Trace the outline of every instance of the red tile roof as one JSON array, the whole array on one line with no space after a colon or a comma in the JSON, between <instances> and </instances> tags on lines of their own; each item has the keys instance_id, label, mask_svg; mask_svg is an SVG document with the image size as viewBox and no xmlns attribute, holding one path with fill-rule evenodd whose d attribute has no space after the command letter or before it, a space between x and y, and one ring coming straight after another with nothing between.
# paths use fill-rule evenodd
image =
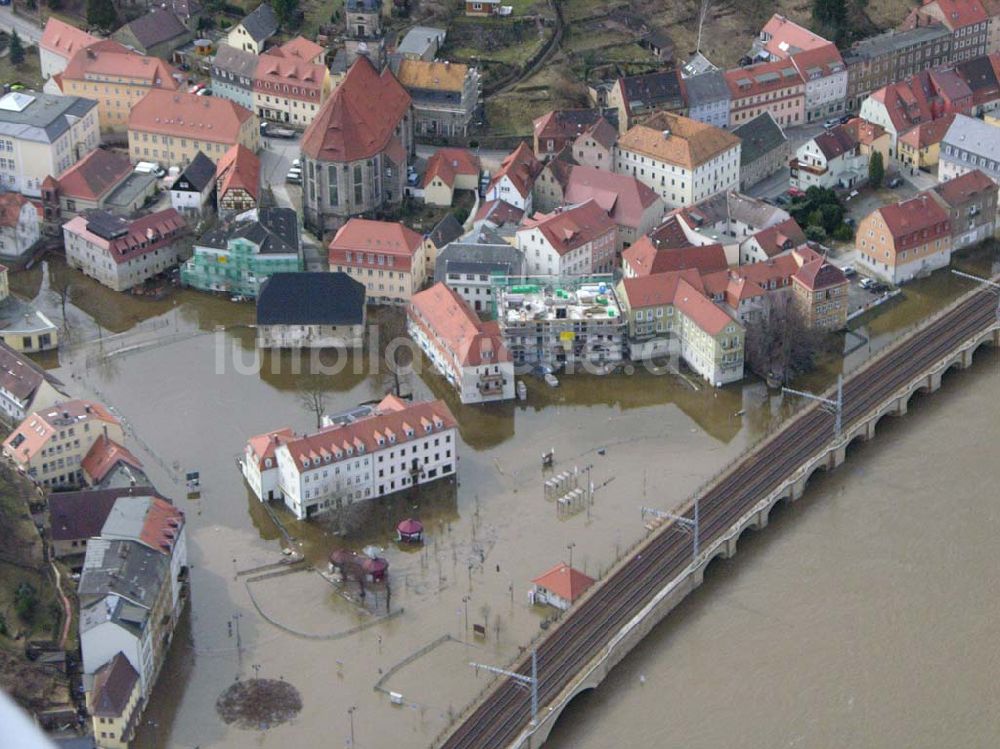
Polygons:
<instances>
[{"instance_id":1,"label":"red tile roof","mask_svg":"<svg viewBox=\"0 0 1000 749\"><path fill-rule=\"evenodd\" d=\"M94 443L84 458L81 462L81 467L92 483L99 484L116 465L123 463L135 469L142 469L143 463L127 449L105 435L101 435Z\"/></svg>"},{"instance_id":2,"label":"red tile roof","mask_svg":"<svg viewBox=\"0 0 1000 749\"><path fill-rule=\"evenodd\" d=\"M673 271L623 279L622 283L630 309L638 309L673 304L679 283L682 279L696 289L703 288L701 276L697 269L686 269L679 271Z\"/></svg>"},{"instance_id":3,"label":"red tile roof","mask_svg":"<svg viewBox=\"0 0 1000 749\"><path fill-rule=\"evenodd\" d=\"M157 89L152 89L131 109L128 120L128 130L164 134L172 136L233 145L239 142L244 123L255 115L247 109L224 98Z\"/></svg>"},{"instance_id":4,"label":"red tile roof","mask_svg":"<svg viewBox=\"0 0 1000 749\"><path fill-rule=\"evenodd\" d=\"M304 101L319 104L323 93L323 85L328 73L325 66L296 58L268 52L259 56L253 79L254 90L262 94L272 94Z\"/></svg>"},{"instance_id":5,"label":"red tile roof","mask_svg":"<svg viewBox=\"0 0 1000 749\"><path fill-rule=\"evenodd\" d=\"M814 291L847 285L848 281L842 270L836 266L826 262L824 258L818 257L804 263L792 277L793 282L801 284L810 291Z\"/></svg>"},{"instance_id":6,"label":"red tile roof","mask_svg":"<svg viewBox=\"0 0 1000 749\"><path fill-rule=\"evenodd\" d=\"M985 192L997 191L997 185L979 169L975 169L941 183L932 188L933 192L940 196L950 207L960 206L970 200Z\"/></svg>"},{"instance_id":7,"label":"red tile roof","mask_svg":"<svg viewBox=\"0 0 1000 749\"><path fill-rule=\"evenodd\" d=\"M575 601L590 587L595 583L594 579L575 569L570 567L564 563L560 563L546 573L532 580L535 585L571 603Z\"/></svg>"},{"instance_id":8,"label":"red tile roof","mask_svg":"<svg viewBox=\"0 0 1000 749\"><path fill-rule=\"evenodd\" d=\"M90 152L60 175L58 179L58 189L61 196L88 201L99 201L121 183L132 171L132 166L127 156L111 151L98 148Z\"/></svg>"},{"instance_id":9,"label":"red tile roof","mask_svg":"<svg viewBox=\"0 0 1000 749\"><path fill-rule=\"evenodd\" d=\"M645 212L659 200L658 195L649 187L634 177L587 166L573 166L570 170L568 182L564 187L564 202L568 204L582 203L592 199L609 215L616 224L636 228L641 226Z\"/></svg>"},{"instance_id":10,"label":"red tile roof","mask_svg":"<svg viewBox=\"0 0 1000 749\"><path fill-rule=\"evenodd\" d=\"M276 448L281 444L294 438L295 434L291 428L286 427L251 437L248 443L256 459L258 469L262 470L266 468L265 461L269 458L273 459Z\"/></svg>"},{"instance_id":11,"label":"red tile roof","mask_svg":"<svg viewBox=\"0 0 1000 749\"><path fill-rule=\"evenodd\" d=\"M830 44L829 41L783 16L775 13L763 27L762 33L771 36L764 46L769 53L778 58L785 58L797 51L815 49Z\"/></svg>"},{"instance_id":12,"label":"red tile roof","mask_svg":"<svg viewBox=\"0 0 1000 749\"><path fill-rule=\"evenodd\" d=\"M89 227L89 216L81 215L75 217L63 225L63 229L83 238L89 243L106 251L112 260L119 265L173 243L188 231L187 224L181 215L173 207L122 222L127 233L109 240L93 232Z\"/></svg>"},{"instance_id":13,"label":"red tile roof","mask_svg":"<svg viewBox=\"0 0 1000 749\"><path fill-rule=\"evenodd\" d=\"M609 234L616 234L617 226L604 209L595 200L591 199L577 206L559 209L549 214L539 213L525 221L519 231L538 229L550 245L560 256Z\"/></svg>"},{"instance_id":14,"label":"red tile roof","mask_svg":"<svg viewBox=\"0 0 1000 749\"><path fill-rule=\"evenodd\" d=\"M443 182L450 187L454 186L456 176L462 175L479 177L480 169L479 158L468 149L460 148L440 148L428 159L423 184L425 189L436 176L440 177Z\"/></svg>"},{"instance_id":15,"label":"red tile roof","mask_svg":"<svg viewBox=\"0 0 1000 749\"><path fill-rule=\"evenodd\" d=\"M477 222L485 220L499 227L507 224L518 225L522 220L524 215L524 211L502 200L493 200L482 203L474 219Z\"/></svg>"},{"instance_id":16,"label":"red tile roof","mask_svg":"<svg viewBox=\"0 0 1000 749\"><path fill-rule=\"evenodd\" d=\"M504 346L498 332L484 325L460 295L441 281L412 296L408 310L408 318L421 327L431 340L435 341L459 367L498 363L510 361L510 354Z\"/></svg>"},{"instance_id":17,"label":"red tile roof","mask_svg":"<svg viewBox=\"0 0 1000 749\"><path fill-rule=\"evenodd\" d=\"M166 500L154 498L147 511L140 534L140 539L145 545L166 553L172 552L184 523L184 512Z\"/></svg>"},{"instance_id":18,"label":"red tile roof","mask_svg":"<svg viewBox=\"0 0 1000 749\"><path fill-rule=\"evenodd\" d=\"M422 236L400 223L356 218L352 218L339 229L328 246L330 266L348 265L404 271L410 269L413 257L424 242ZM393 265L379 264L378 255L392 256ZM347 261L346 255L353 253L351 261Z\"/></svg>"},{"instance_id":19,"label":"red tile roof","mask_svg":"<svg viewBox=\"0 0 1000 749\"><path fill-rule=\"evenodd\" d=\"M951 30L962 28L971 25L989 21L989 15L978 0L925 0L923 6L936 5L940 9L941 15L939 20L936 15L931 17L941 21ZM918 11L924 9L919 7Z\"/></svg>"},{"instance_id":20,"label":"red tile roof","mask_svg":"<svg viewBox=\"0 0 1000 749\"><path fill-rule=\"evenodd\" d=\"M790 58L804 81L808 81L815 77L824 77L845 71L845 65L839 52L833 43L829 43L793 54Z\"/></svg>"},{"instance_id":21,"label":"red tile roof","mask_svg":"<svg viewBox=\"0 0 1000 749\"><path fill-rule=\"evenodd\" d=\"M790 61L780 60L772 62L765 62L745 67L731 69L723 73L733 101L760 96L794 86L802 86L804 82L798 71Z\"/></svg>"},{"instance_id":22,"label":"red tile roof","mask_svg":"<svg viewBox=\"0 0 1000 749\"><path fill-rule=\"evenodd\" d=\"M445 403L440 400L414 402L406 405L393 396L387 396L377 407L374 415L347 424L331 426L288 442L280 449L287 449L299 470L306 470L350 457L359 450L371 453L388 446L389 442L386 437L391 434L394 438L394 444L405 444L408 440L423 437L427 434L457 428L457 422ZM407 436L408 428L413 431L414 437ZM386 444L378 445L379 439L383 439Z\"/></svg>"},{"instance_id":23,"label":"red tile roof","mask_svg":"<svg viewBox=\"0 0 1000 749\"><path fill-rule=\"evenodd\" d=\"M725 270L728 266L723 246L719 244L658 249L648 237L644 237L623 251L623 264L627 264L636 275L640 276L692 268L704 273Z\"/></svg>"},{"instance_id":24,"label":"red tile roof","mask_svg":"<svg viewBox=\"0 0 1000 749\"><path fill-rule=\"evenodd\" d=\"M310 62L318 58L325 54L325 47L305 38L300 35L286 42L279 47L268 50L268 54L279 54L284 57L293 59L297 59L306 62Z\"/></svg>"},{"instance_id":25,"label":"red tile roof","mask_svg":"<svg viewBox=\"0 0 1000 749\"><path fill-rule=\"evenodd\" d=\"M236 143L219 160L217 165L218 185L218 197L220 201L230 190L241 189L247 192L256 202L259 198L260 184L260 158L240 143Z\"/></svg>"},{"instance_id":26,"label":"red tile roof","mask_svg":"<svg viewBox=\"0 0 1000 749\"><path fill-rule=\"evenodd\" d=\"M949 114L936 120L922 123L910 129L898 137L899 141L918 150L940 143L955 118L955 114Z\"/></svg>"},{"instance_id":27,"label":"red tile roof","mask_svg":"<svg viewBox=\"0 0 1000 749\"><path fill-rule=\"evenodd\" d=\"M130 85L142 85L171 92L177 90L179 85L173 76L178 73L173 67L156 57L141 55L112 40L101 40L75 52L69 61L63 74L63 80L90 81L93 76L107 77L113 81L124 77Z\"/></svg>"},{"instance_id":28,"label":"red tile roof","mask_svg":"<svg viewBox=\"0 0 1000 749\"><path fill-rule=\"evenodd\" d=\"M16 227L23 207L30 202L29 200L19 193L10 193L0 193L0 227Z\"/></svg>"},{"instance_id":29,"label":"red tile roof","mask_svg":"<svg viewBox=\"0 0 1000 749\"><path fill-rule=\"evenodd\" d=\"M120 425L118 419L109 412L103 404L92 401L74 399L58 403L43 411L37 411L27 416L3 443L4 450L19 462L30 460L46 445L51 437L59 431L60 427L70 422L74 425L94 421L99 421L114 425ZM19 443L14 448L14 442Z\"/></svg>"},{"instance_id":30,"label":"red tile roof","mask_svg":"<svg viewBox=\"0 0 1000 749\"><path fill-rule=\"evenodd\" d=\"M736 322L733 318L706 296L700 289L682 279L678 282L678 286L674 300L674 306L690 319L702 330L713 336L718 335L728 326Z\"/></svg>"},{"instance_id":31,"label":"red tile roof","mask_svg":"<svg viewBox=\"0 0 1000 749\"><path fill-rule=\"evenodd\" d=\"M410 108L411 97L387 67L380 75L368 59L362 56L350 68L341 83L322 107L303 135L301 143L302 152L309 158L327 162L350 162L368 158L387 149L395 138L395 129Z\"/></svg>"},{"instance_id":32,"label":"red tile roof","mask_svg":"<svg viewBox=\"0 0 1000 749\"><path fill-rule=\"evenodd\" d=\"M885 205L877 209L897 244L898 249L899 240L920 231L929 230L931 239L935 234L947 234L951 227L940 228L940 224L949 224L948 214L935 201L925 194L920 194L910 199L899 203Z\"/></svg>"},{"instance_id":33,"label":"red tile roof","mask_svg":"<svg viewBox=\"0 0 1000 749\"><path fill-rule=\"evenodd\" d=\"M93 715L103 718L123 718L131 696L139 680L138 674L123 653L118 652L110 661L99 668L95 674L93 686Z\"/></svg>"},{"instance_id":34,"label":"red tile roof","mask_svg":"<svg viewBox=\"0 0 1000 749\"><path fill-rule=\"evenodd\" d=\"M543 167L542 163L537 160L532 150L523 140L501 163L500 167L491 181L488 189L492 189L505 175L522 197L526 197L530 192L535 180Z\"/></svg>"},{"instance_id":35,"label":"red tile roof","mask_svg":"<svg viewBox=\"0 0 1000 749\"><path fill-rule=\"evenodd\" d=\"M806 238L801 228L793 218L789 218L772 226L757 232L753 236L764 252L769 258L795 248L805 243Z\"/></svg>"},{"instance_id":36,"label":"red tile roof","mask_svg":"<svg viewBox=\"0 0 1000 749\"><path fill-rule=\"evenodd\" d=\"M603 119L599 109L567 109L565 110L553 110L537 118L533 122L534 135L540 139L574 139L579 135L585 132Z\"/></svg>"},{"instance_id":37,"label":"red tile roof","mask_svg":"<svg viewBox=\"0 0 1000 749\"><path fill-rule=\"evenodd\" d=\"M55 17L50 17L47 21L40 42L40 48L52 52L68 59L79 50L101 40L74 26L68 24Z\"/></svg>"}]
</instances>

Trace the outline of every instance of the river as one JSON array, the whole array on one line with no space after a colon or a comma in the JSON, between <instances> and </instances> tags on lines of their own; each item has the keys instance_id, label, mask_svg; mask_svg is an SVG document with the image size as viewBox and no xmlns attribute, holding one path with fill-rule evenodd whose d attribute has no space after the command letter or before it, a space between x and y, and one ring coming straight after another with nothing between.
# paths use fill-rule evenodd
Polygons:
<instances>
[{"instance_id":1,"label":"river","mask_svg":"<svg viewBox=\"0 0 1000 749\"><path fill-rule=\"evenodd\" d=\"M911 747L995 747L1000 733L1000 650L1000 577L996 576L1000 517L1000 466L996 439L1000 422L1000 361L993 350L983 350L970 370L949 375L937 395L915 397L908 415L881 422L875 441L852 450L841 469L812 481L801 501L777 511L766 530L744 535L734 559L712 562L704 584L662 623L613 671L599 689L577 697L561 717L545 749L604 749L608 747Z\"/></svg>"}]
</instances>

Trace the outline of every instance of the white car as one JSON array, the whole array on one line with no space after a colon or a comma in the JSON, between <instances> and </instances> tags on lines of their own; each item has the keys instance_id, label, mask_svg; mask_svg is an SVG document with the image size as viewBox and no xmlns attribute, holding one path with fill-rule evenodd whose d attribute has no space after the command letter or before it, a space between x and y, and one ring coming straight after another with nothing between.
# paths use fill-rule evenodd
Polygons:
<instances>
[{"instance_id":1,"label":"white car","mask_svg":"<svg viewBox=\"0 0 1000 749\"><path fill-rule=\"evenodd\" d=\"M297 158L295 159L294 159L292 163L292 167L295 169L301 169L301 160Z\"/></svg>"}]
</instances>

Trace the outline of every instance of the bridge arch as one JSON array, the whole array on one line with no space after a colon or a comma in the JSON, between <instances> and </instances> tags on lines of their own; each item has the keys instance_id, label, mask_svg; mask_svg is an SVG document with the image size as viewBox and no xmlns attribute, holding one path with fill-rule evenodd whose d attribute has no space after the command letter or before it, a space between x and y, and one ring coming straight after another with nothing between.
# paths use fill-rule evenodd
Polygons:
<instances>
[{"instance_id":1,"label":"bridge arch","mask_svg":"<svg viewBox=\"0 0 1000 749\"><path fill-rule=\"evenodd\" d=\"M592 698L598 684L584 684L580 685L573 695L560 706L542 720L542 707L539 708L540 725L529 745L534 746L539 746L548 739L550 734L568 712L569 716L578 711L585 710L588 701Z\"/></svg>"}]
</instances>

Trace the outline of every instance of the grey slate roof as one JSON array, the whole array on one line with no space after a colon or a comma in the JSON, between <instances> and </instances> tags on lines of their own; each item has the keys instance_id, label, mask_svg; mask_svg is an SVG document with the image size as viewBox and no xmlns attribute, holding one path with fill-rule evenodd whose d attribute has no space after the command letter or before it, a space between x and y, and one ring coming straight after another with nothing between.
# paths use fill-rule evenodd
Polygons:
<instances>
[{"instance_id":1,"label":"grey slate roof","mask_svg":"<svg viewBox=\"0 0 1000 749\"><path fill-rule=\"evenodd\" d=\"M28 357L15 351L4 343L0 342L0 386L20 401L28 401L33 397L37 390L47 378L46 372Z\"/></svg>"},{"instance_id":2,"label":"grey slate roof","mask_svg":"<svg viewBox=\"0 0 1000 749\"><path fill-rule=\"evenodd\" d=\"M412 54L422 56L432 45L436 49L442 45L446 36L446 29L422 26L416 26L409 30L397 46L396 51L401 54Z\"/></svg>"},{"instance_id":3,"label":"grey slate roof","mask_svg":"<svg viewBox=\"0 0 1000 749\"><path fill-rule=\"evenodd\" d=\"M360 325L364 322L365 302L365 286L342 272L319 273L313 272L275 273L260 287L257 302L257 325Z\"/></svg>"},{"instance_id":4,"label":"grey slate roof","mask_svg":"<svg viewBox=\"0 0 1000 749\"><path fill-rule=\"evenodd\" d=\"M973 154L986 157L991 160L997 160L1000 155L1000 128L963 114L957 114L942 140L941 158L947 158L943 147L948 145Z\"/></svg>"},{"instance_id":5,"label":"grey slate roof","mask_svg":"<svg viewBox=\"0 0 1000 749\"><path fill-rule=\"evenodd\" d=\"M769 112L764 112L734 130L733 134L741 139L741 165L750 164L787 142L787 138Z\"/></svg>"},{"instance_id":6,"label":"grey slate roof","mask_svg":"<svg viewBox=\"0 0 1000 749\"><path fill-rule=\"evenodd\" d=\"M153 8L129 23L126 27L140 44L147 50L157 45L187 34L188 30L181 21L173 12L157 7Z\"/></svg>"},{"instance_id":7,"label":"grey slate roof","mask_svg":"<svg viewBox=\"0 0 1000 749\"><path fill-rule=\"evenodd\" d=\"M689 109L731 99L730 92L722 72L716 70L695 75L685 79L684 83L687 95Z\"/></svg>"},{"instance_id":8,"label":"grey slate roof","mask_svg":"<svg viewBox=\"0 0 1000 749\"><path fill-rule=\"evenodd\" d=\"M206 233L196 242L196 246L209 247L220 249L226 248L230 239L244 238L258 246L262 254L298 254L300 245L298 222L295 212L289 208L270 207L258 209L258 220L246 220L220 226Z\"/></svg>"},{"instance_id":9,"label":"grey slate roof","mask_svg":"<svg viewBox=\"0 0 1000 749\"><path fill-rule=\"evenodd\" d=\"M121 497L155 496L155 491L147 487L130 487L123 488L69 492L59 492L50 494L47 501L50 521L50 532L52 540L69 540L90 538L99 536L116 501Z\"/></svg>"},{"instance_id":10,"label":"grey slate roof","mask_svg":"<svg viewBox=\"0 0 1000 749\"><path fill-rule=\"evenodd\" d=\"M78 595L81 601L88 603L96 598L103 598L109 595L116 595L147 609L151 608L169 575L169 560L167 555L152 549L137 541L96 538L88 542L85 559L78 586Z\"/></svg>"},{"instance_id":11,"label":"grey slate roof","mask_svg":"<svg viewBox=\"0 0 1000 749\"><path fill-rule=\"evenodd\" d=\"M255 73L258 62L258 57L255 53L235 48L227 44L219 44L213 63L214 68L228 72L238 77L252 79Z\"/></svg>"},{"instance_id":12,"label":"grey slate roof","mask_svg":"<svg viewBox=\"0 0 1000 749\"><path fill-rule=\"evenodd\" d=\"M155 498L146 496L140 497L120 497L113 505L101 530L101 535L110 538L127 538L139 540L142 532L146 517Z\"/></svg>"},{"instance_id":13,"label":"grey slate roof","mask_svg":"<svg viewBox=\"0 0 1000 749\"><path fill-rule=\"evenodd\" d=\"M505 275L518 276L523 275L524 256L519 250L505 242L498 244L482 244L459 242L452 242L439 254L435 264L435 282L447 282L447 273L464 273L484 274L501 273Z\"/></svg>"},{"instance_id":14,"label":"grey slate roof","mask_svg":"<svg viewBox=\"0 0 1000 749\"><path fill-rule=\"evenodd\" d=\"M70 129L70 118L82 118L92 109L97 107L97 101L71 96L61 96L32 92L11 92L0 99L0 135L44 143L52 143ZM3 102L10 97L32 97L34 99L21 111L13 111L3 108Z\"/></svg>"},{"instance_id":15,"label":"grey slate roof","mask_svg":"<svg viewBox=\"0 0 1000 749\"><path fill-rule=\"evenodd\" d=\"M428 238L436 248L441 248L460 237L465 231L453 213L449 213L434 227L428 236Z\"/></svg>"},{"instance_id":16,"label":"grey slate roof","mask_svg":"<svg viewBox=\"0 0 1000 749\"><path fill-rule=\"evenodd\" d=\"M216 169L215 163L199 150L195 157L177 179L171 189L197 192L201 192L215 179ZM187 190L189 185L192 190Z\"/></svg>"},{"instance_id":17,"label":"grey slate roof","mask_svg":"<svg viewBox=\"0 0 1000 749\"><path fill-rule=\"evenodd\" d=\"M841 52L846 65L868 59L872 59L914 46L950 37L952 32L940 23L902 31L891 30L881 34L857 42L848 49Z\"/></svg>"},{"instance_id":18,"label":"grey slate roof","mask_svg":"<svg viewBox=\"0 0 1000 749\"><path fill-rule=\"evenodd\" d=\"M278 20L271 5L264 1L253 11L245 17L241 23L244 28L256 42L260 43L274 35L278 29Z\"/></svg>"}]
</instances>

